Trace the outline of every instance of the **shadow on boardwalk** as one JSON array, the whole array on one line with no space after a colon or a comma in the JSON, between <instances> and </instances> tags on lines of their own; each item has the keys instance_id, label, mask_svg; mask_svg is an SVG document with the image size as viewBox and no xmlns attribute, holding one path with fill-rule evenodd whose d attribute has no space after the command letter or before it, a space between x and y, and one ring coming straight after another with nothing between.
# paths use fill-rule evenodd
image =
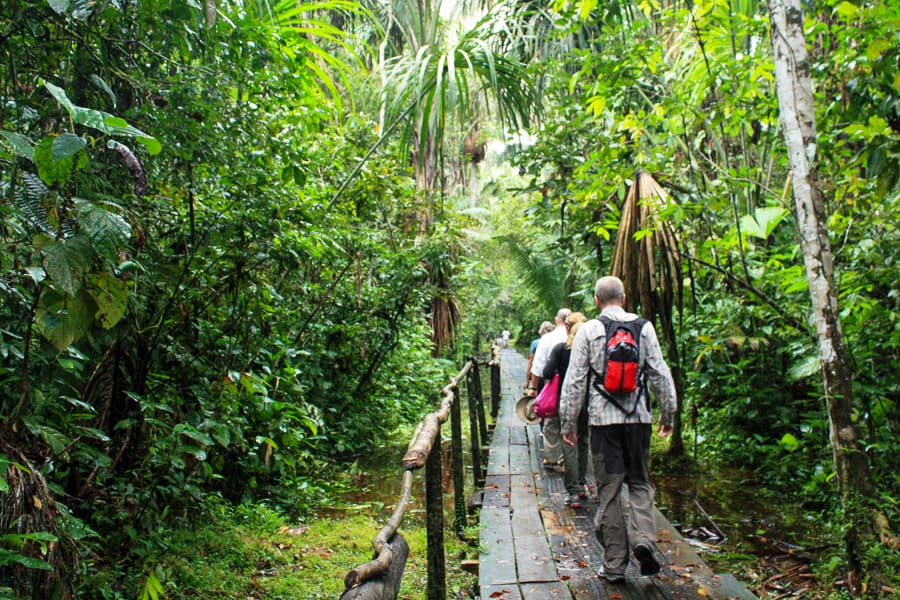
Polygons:
<instances>
[{"instance_id":1,"label":"shadow on boardwalk","mask_svg":"<svg viewBox=\"0 0 900 600\"><path fill-rule=\"evenodd\" d=\"M525 425L515 414L515 402L520 396L525 377L526 360L513 349L503 349L501 363L502 399L491 445L481 512L479 576L481 599L535 600L556 599L682 599L693 598L732 599L755 599L753 595L730 574L715 574L657 511L658 547L668 561L659 576L641 577L634 565L629 566L625 584L609 585L597 577L597 569L602 563L602 550L593 532L592 517L596 506L591 503L574 510L566 505L562 475L541 467L539 425Z\"/></svg>"}]
</instances>

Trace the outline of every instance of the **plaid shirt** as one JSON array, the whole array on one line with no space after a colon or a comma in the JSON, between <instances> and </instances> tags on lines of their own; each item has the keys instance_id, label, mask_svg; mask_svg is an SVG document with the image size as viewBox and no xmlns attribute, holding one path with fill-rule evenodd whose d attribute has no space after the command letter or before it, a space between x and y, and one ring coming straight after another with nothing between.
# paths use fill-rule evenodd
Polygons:
<instances>
[{"instance_id":1,"label":"plaid shirt","mask_svg":"<svg viewBox=\"0 0 900 600\"><path fill-rule=\"evenodd\" d=\"M568 370L562 388L559 409L563 435L567 435L576 431L577 419L583 407L583 400L589 392L589 423L593 426L599 426L628 423L652 423L652 415L645 397L641 398L634 413L627 415L601 395L588 380L591 366L596 373L603 373L605 369L606 332L602 323L596 318L581 325L574 339ZM660 423L672 426L676 406L676 395L674 382L669 369L663 358L653 324L649 321L642 327L639 343L640 350L639 367L641 373L645 373L660 407ZM637 315L626 312L621 306L608 306L600 313L614 321L627 322L637 319ZM636 391L628 397L629 401L640 392ZM649 388L642 393L649 394Z\"/></svg>"}]
</instances>

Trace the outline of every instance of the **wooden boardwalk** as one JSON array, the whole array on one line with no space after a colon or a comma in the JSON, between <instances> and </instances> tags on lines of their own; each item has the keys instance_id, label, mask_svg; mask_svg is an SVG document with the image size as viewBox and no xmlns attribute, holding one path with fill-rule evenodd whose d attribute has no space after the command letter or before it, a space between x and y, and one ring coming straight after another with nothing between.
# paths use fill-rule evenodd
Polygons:
<instances>
[{"instance_id":1,"label":"wooden boardwalk","mask_svg":"<svg viewBox=\"0 0 900 600\"><path fill-rule=\"evenodd\" d=\"M515 403L521 395L526 365L525 359L513 349L504 349L501 361L502 401L492 440L480 516L481 527L480 540L482 551L479 561L480 595L481 599L534 600L561 599L686 599L690 598L735 599L755 599L753 595L730 574L716 574L708 567L662 515L657 512L658 548L668 560L659 576L641 578L634 564L628 567L626 583L611 585L597 577L597 569L602 563L602 550L593 531L592 518L597 504L589 502L577 510L566 506L562 475L541 467L539 425L525 425L515 414Z\"/></svg>"}]
</instances>

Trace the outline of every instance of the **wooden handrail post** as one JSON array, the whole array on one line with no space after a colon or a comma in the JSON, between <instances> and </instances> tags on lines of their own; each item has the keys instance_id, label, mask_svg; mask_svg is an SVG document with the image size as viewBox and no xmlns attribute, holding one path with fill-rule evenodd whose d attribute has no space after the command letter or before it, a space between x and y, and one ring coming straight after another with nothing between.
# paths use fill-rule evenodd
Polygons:
<instances>
[{"instance_id":1,"label":"wooden handrail post","mask_svg":"<svg viewBox=\"0 0 900 600\"><path fill-rule=\"evenodd\" d=\"M464 493L464 481L462 451L462 438L461 409L459 399L459 385L453 387L453 393L454 399L451 405L451 448L453 467L454 494L455 512L454 525L457 535L461 535L466 525L466 515Z\"/></svg>"},{"instance_id":2,"label":"wooden handrail post","mask_svg":"<svg viewBox=\"0 0 900 600\"><path fill-rule=\"evenodd\" d=\"M476 396L479 428L480 432L480 437L482 444L486 443L489 435L484 406L484 401L480 370L477 360L472 370L473 376L473 388Z\"/></svg>"},{"instance_id":3,"label":"wooden handrail post","mask_svg":"<svg viewBox=\"0 0 900 600\"><path fill-rule=\"evenodd\" d=\"M478 408L475 385L475 375L472 375L477 372L477 363L474 363L474 367L470 370L469 375L467 389L470 430L470 435L473 475L473 486L478 487L482 479L481 446L479 435Z\"/></svg>"},{"instance_id":4,"label":"wooden handrail post","mask_svg":"<svg viewBox=\"0 0 900 600\"><path fill-rule=\"evenodd\" d=\"M446 575L443 528L442 456L440 434L432 446L425 464L426 478L426 518L427 540L427 600L446 600Z\"/></svg>"},{"instance_id":5,"label":"wooden handrail post","mask_svg":"<svg viewBox=\"0 0 900 600\"><path fill-rule=\"evenodd\" d=\"M501 395L500 390L501 385L500 376L500 369L499 358L495 356L495 358L490 362L491 376L491 413L492 419L496 422L499 411L500 399Z\"/></svg>"}]
</instances>

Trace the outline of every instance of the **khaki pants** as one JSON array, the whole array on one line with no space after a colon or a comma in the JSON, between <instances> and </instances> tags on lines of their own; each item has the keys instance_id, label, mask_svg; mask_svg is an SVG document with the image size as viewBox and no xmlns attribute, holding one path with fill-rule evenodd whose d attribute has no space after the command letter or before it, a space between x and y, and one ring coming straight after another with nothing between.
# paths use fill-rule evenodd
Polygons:
<instances>
[{"instance_id":1,"label":"khaki pants","mask_svg":"<svg viewBox=\"0 0 900 600\"><path fill-rule=\"evenodd\" d=\"M604 568L607 573L623 574L629 562L630 549L639 542L654 548L656 539L654 513L654 492L648 480L648 461L652 427L648 424L591 426L591 444L593 452L602 456L605 473L600 483L598 508L594 520L594 526L599 540L604 549ZM623 500L622 491L623 484L628 484L628 501Z\"/></svg>"},{"instance_id":2,"label":"khaki pants","mask_svg":"<svg viewBox=\"0 0 900 600\"><path fill-rule=\"evenodd\" d=\"M564 477L564 483L568 496L583 491L585 485L588 462L590 458L589 449L588 416L584 408L579 414L576 429L577 440L575 446L570 446L563 441L562 452L566 466Z\"/></svg>"},{"instance_id":3,"label":"khaki pants","mask_svg":"<svg viewBox=\"0 0 900 600\"><path fill-rule=\"evenodd\" d=\"M543 458L545 462L557 464L562 461L563 457L562 451L561 428L560 419L557 417L551 418L543 419L542 425L543 445Z\"/></svg>"}]
</instances>

